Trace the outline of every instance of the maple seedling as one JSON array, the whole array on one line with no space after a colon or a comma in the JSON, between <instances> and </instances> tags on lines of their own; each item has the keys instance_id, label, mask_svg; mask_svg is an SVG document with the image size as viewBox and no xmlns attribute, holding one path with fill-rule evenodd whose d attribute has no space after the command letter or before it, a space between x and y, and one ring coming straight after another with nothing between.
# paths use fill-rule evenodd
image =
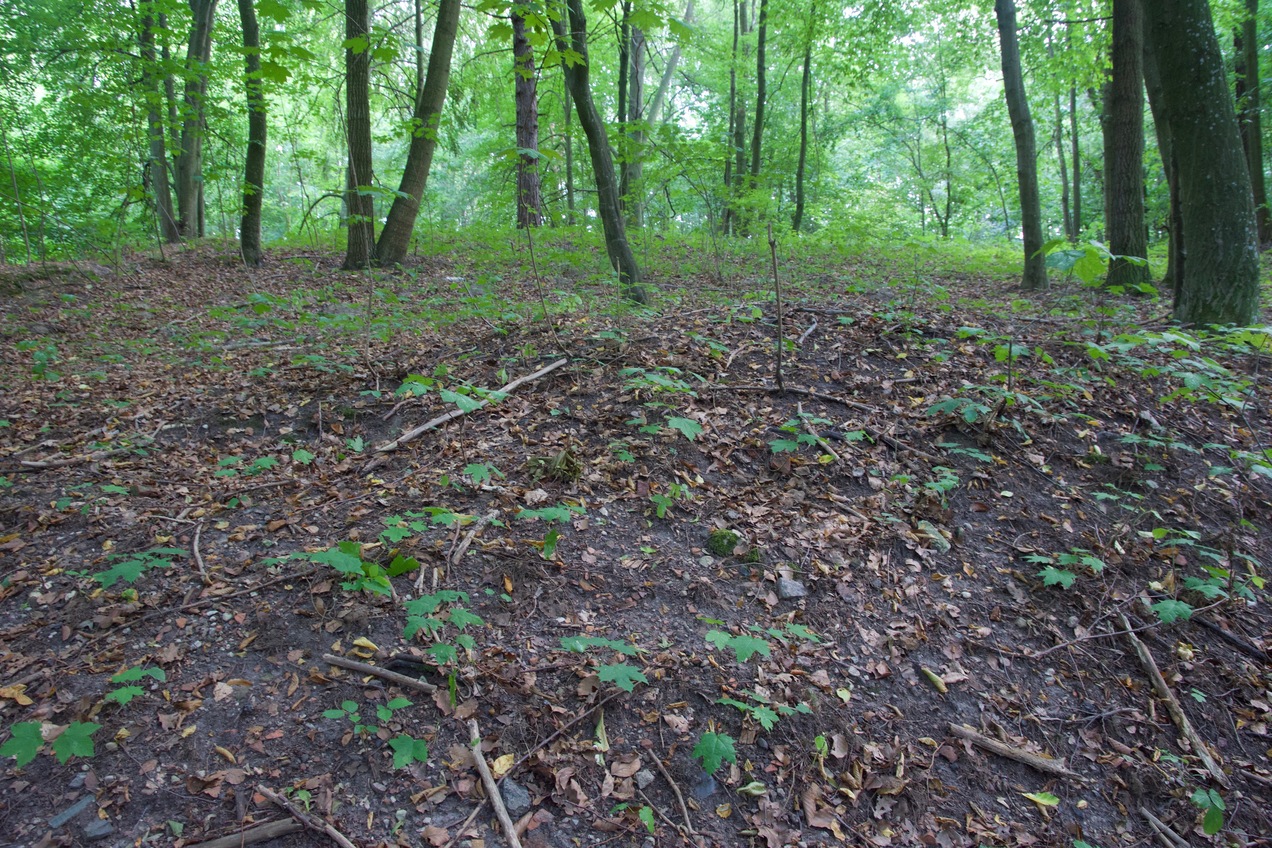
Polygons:
<instances>
[{"instance_id":1,"label":"maple seedling","mask_svg":"<svg viewBox=\"0 0 1272 848\"><path fill-rule=\"evenodd\" d=\"M95 756L95 748L92 737L102 726L91 722L74 722L60 729L53 725L48 726L49 735L53 737L51 743L52 753L59 763L65 764L73 755L83 758ZM0 756L13 757L19 769L31 762L45 743L46 728L39 720L15 723L10 728L10 738L0 748Z\"/></svg>"},{"instance_id":2,"label":"maple seedling","mask_svg":"<svg viewBox=\"0 0 1272 848\"><path fill-rule=\"evenodd\" d=\"M599 648L612 650L624 656L636 656L642 649L629 643L598 637L575 635L561 638L560 643L565 650L577 653L584 653L591 648ZM627 663L615 663L597 666L596 673L601 682L612 683L624 691L632 693L637 683L648 683L648 679L641 670Z\"/></svg>"},{"instance_id":3,"label":"maple seedling","mask_svg":"<svg viewBox=\"0 0 1272 848\"><path fill-rule=\"evenodd\" d=\"M109 682L131 684L148 677L160 682L166 682L166 674L162 668L131 667L112 676ZM104 700L124 706L135 698L145 693L139 685L125 685L114 689L105 696Z\"/></svg>"}]
</instances>

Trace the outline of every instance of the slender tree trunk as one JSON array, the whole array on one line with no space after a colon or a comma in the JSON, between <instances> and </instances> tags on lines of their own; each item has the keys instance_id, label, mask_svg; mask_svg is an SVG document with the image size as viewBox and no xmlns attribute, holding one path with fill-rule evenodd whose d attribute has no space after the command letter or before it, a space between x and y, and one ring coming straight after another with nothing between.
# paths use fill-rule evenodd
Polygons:
<instances>
[{"instance_id":1,"label":"slender tree trunk","mask_svg":"<svg viewBox=\"0 0 1272 848\"><path fill-rule=\"evenodd\" d=\"M1245 0L1246 17L1234 38L1236 95L1239 124L1250 175L1260 244L1267 244L1272 238L1272 213L1269 209L1263 160L1258 28L1258 0Z\"/></svg>"},{"instance_id":2,"label":"slender tree trunk","mask_svg":"<svg viewBox=\"0 0 1272 848\"><path fill-rule=\"evenodd\" d=\"M207 84L207 67L211 54L211 38L217 0L188 0L193 18L187 49L180 148L176 157L178 222L182 234L187 237L201 237L205 236L203 201L203 140L206 128L205 99Z\"/></svg>"},{"instance_id":3,"label":"slender tree trunk","mask_svg":"<svg viewBox=\"0 0 1272 848\"><path fill-rule=\"evenodd\" d=\"M1158 148L1168 186L1169 203L1167 224L1169 237L1167 269L1163 278L1163 285L1177 300L1184 265L1183 232L1177 160L1175 155L1170 123L1165 110L1163 89L1150 30L1146 25L1144 32L1144 59L1143 66L1146 91L1152 114Z\"/></svg>"},{"instance_id":4,"label":"slender tree trunk","mask_svg":"<svg viewBox=\"0 0 1272 848\"><path fill-rule=\"evenodd\" d=\"M376 258L382 265L400 264L406 257L436 147L439 123L449 81L452 54L458 28L461 0L440 0L424 87L417 93L415 113L412 122L412 137L401 182L376 247Z\"/></svg>"},{"instance_id":5,"label":"slender tree trunk","mask_svg":"<svg viewBox=\"0 0 1272 848\"><path fill-rule=\"evenodd\" d=\"M1037 176L1036 147L1033 124L1024 87L1018 43L1015 5L1014 0L995 0L995 10L1000 38L1006 102L1011 121L1017 156L1017 172L1022 211L1024 266L1022 285L1025 290L1040 290L1048 287L1045 259L1041 252L1043 245L1041 212Z\"/></svg>"},{"instance_id":6,"label":"slender tree trunk","mask_svg":"<svg viewBox=\"0 0 1272 848\"><path fill-rule=\"evenodd\" d=\"M737 68L740 33L740 0L733 0L733 36L730 66L729 121L728 139L736 150L737 138L738 98L737 93ZM732 192L735 156L732 151L725 158L723 181L725 198L729 198ZM727 199L723 215L722 231L727 235L732 233L734 210L732 201Z\"/></svg>"},{"instance_id":7,"label":"slender tree trunk","mask_svg":"<svg viewBox=\"0 0 1272 848\"><path fill-rule=\"evenodd\" d=\"M1191 324L1235 324L1247 327L1257 319L1259 300L1259 266L1257 232L1249 174L1224 67L1207 0L1155 0L1144 7L1161 78L1164 107L1170 125L1180 187L1180 199L1187 256L1174 309L1175 320Z\"/></svg>"},{"instance_id":8,"label":"slender tree trunk","mask_svg":"<svg viewBox=\"0 0 1272 848\"><path fill-rule=\"evenodd\" d=\"M753 191L757 189L761 160L761 149L766 103L766 46L768 23L768 0L760 0L757 34L756 92L756 104L751 147L749 188Z\"/></svg>"},{"instance_id":9,"label":"slender tree trunk","mask_svg":"<svg viewBox=\"0 0 1272 848\"><path fill-rule=\"evenodd\" d=\"M575 212L576 206L574 184L574 160L572 130L572 100L568 85L563 88L562 102L564 111L565 177L566 184L565 188L567 204L567 224L573 226L576 222ZM564 59L562 65L564 71L566 64Z\"/></svg>"},{"instance_id":10,"label":"slender tree trunk","mask_svg":"<svg viewBox=\"0 0 1272 848\"><path fill-rule=\"evenodd\" d=\"M29 231L27 226L25 213L12 156L7 137L7 131L2 121L0 121L0 144L4 149L11 181L14 201L25 248L26 264L32 264L32 252Z\"/></svg>"},{"instance_id":11,"label":"slender tree trunk","mask_svg":"<svg viewBox=\"0 0 1272 848\"><path fill-rule=\"evenodd\" d=\"M164 123L160 109L162 104L157 73L153 10L153 0L142 0L138 7L141 12L141 28L140 51L142 62L142 86L147 102L148 159L147 166L150 188L154 196L156 213L162 240L172 245L181 241L168 178Z\"/></svg>"},{"instance_id":12,"label":"slender tree trunk","mask_svg":"<svg viewBox=\"0 0 1272 848\"><path fill-rule=\"evenodd\" d=\"M648 108L647 120L652 125L662 120L662 111L681 56L681 45L677 41L673 46L662 74L657 88ZM693 0L686 0L686 6L683 19L686 26L692 22L693 14Z\"/></svg>"},{"instance_id":13,"label":"slender tree trunk","mask_svg":"<svg viewBox=\"0 0 1272 848\"><path fill-rule=\"evenodd\" d=\"M1107 89L1106 112L1106 226L1110 251L1117 256L1147 258L1147 238L1145 222L1143 160L1143 20L1140 0L1113 0L1112 78ZM1150 268L1115 259L1110 266L1106 281L1109 286L1134 286L1151 280Z\"/></svg>"},{"instance_id":14,"label":"slender tree trunk","mask_svg":"<svg viewBox=\"0 0 1272 848\"><path fill-rule=\"evenodd\" d=\"M245 169L243 211L240 233L241 252L244 262L250 266L259 266L262 258L261 234L263 189L266 154L267 115L261 72L259 29L252 0L237 0L242 25L246 72L245 81L249 130Z\"/></svg>"},{"instance_id":15,"label":"slender tree trunk","mask_svg":"<svg viewBox=\"0 0 1272 848\"><path fill-rule=\"evenodd\" d=\"M518 228L537 227L542 224L542 203L540 174L538 166L538 124L537 79L533 50L526 36L524 16L516 12L512 13L516 125L516 144L519 150L517 169L517 210L516 219Z\"/></svg>"},{"instance_id":16,"label":"slender tree trunk","mask_svg":"<svg viewBox=\"0 0 1272 848\"><path fill-rule=\"evenodd\" d=\"M626 237L623 218L619 206L618 185L605 126L594 104L590 89L586 21L581 0L567 0L569 33L564 20L553 20L552 24L559 51L571 49L579 54L581 61L573 66L566 62L564 66L565 78L576 106L579 122L587 138L597 188L598 212L603 226L608 257L618 274L622 296L635 302L646 303L648 297L641 283L640 271Z\"/></svg>"},{"instance_id":17,"label":"slender tree trunk","mask_svg":"<svg viewBox=\"0 0 1272 848\"><path fill-rule=\"evenodd\" d=\"M733 187L732 192L730 222L730 232L736 234L742 230L743 224L741 211L747 171L747 149L746 138L747 116L746 107L740 95L736 100L733 141L734 145ZM742 38L749 33L747 0L739 0L739 31ZM748 54L748 46L743 42L741 46L741 55L744 60Z\"/></svg>"},{"instance_id":18,"label":"slender tree trunk","mask_svg":"<svg viewBox=\"0 0 1272 848\"><path fill-rule=\"evenodd\" d=\"M373 192L373 161L369 102L370 48L368 0L345 0L345 33L347 46L345 52L346 79L345 84L346 131L348 158L346 203L348 230L348 243L343 266L345 270L356 270L368 267L375 262L375 209Z\"/></svg>"},{"instance_id":19,"label":"slender tree trunk","mask_svg":"<svg viewBox=\"0 0 1272 848\"><path fill-rule=\"evenodd\" d=\"M644 56L646 45L643 30L632 26L630 35L627 116L628 137L626 145L627 150L622 175L620 194L624 199L628 225L637 228L643 225L643 203L640 196L643 173L643 156L646 137L643 109L644 89Z\"/></svg>"},{"instance_id":20,"label":"slender tree trunk","mask_svg":"<svg viewBox=\"0 0 1272 848\"><path fill-rule=\"evenodd\" d=\"M1055 124L1054 129L1054 140L1059 169L1061 188L1061 201L1063 222L1067 241L1077 242L1077 235L1073 225L1073 217L1070 205L1070 186L1068 176L1067 157L1064 145L1064 128L1060 97L1058 93L1054 99Z\"/></svg>"},{"instance_id":21,"label":"slender tree trunk","mask_svg":"<svg viewBox=\"0 0 1272 848\"><path fill-rule=\"evenodd\" d=\"M808 117L811 88L811 55L813 32L813 26L810 21L810 28L805 46L801 84L800 115L800 141L795 181L795 209L792 221L792 229L797 233L801 231L806 203L805 181L808 144ZM810 18L816 14L815 3L810 11Z\"/></svg>"},{"instance_id":22,"label":"slender tree trunk","mask_svg":"<svg viewBox=\"0 0 1272 848\"><path fill-rule=\"evenodd\" d=\"M413 16L414 30L415 61L414 65L415 75L415 90L417 97L419 92L423 90L425 79L426 61L424 53L424 23L423 0L414 0Z\"/></svg>"},{"instance_id":23,"label":"slender tree trunk","mask_svg":"<svg viewBox=\"0 0 1272 848\"><path fill-rule=\"evenodd\" d=\"M1073 227L1074 241L1080 240L1083 229L1082 202L1082 177L1079 127L1077 113L1077 107L1076 86L1070 85L1069 92L1070 137L1072 152L1072 181Z\"/></svg>"}]
</instances>

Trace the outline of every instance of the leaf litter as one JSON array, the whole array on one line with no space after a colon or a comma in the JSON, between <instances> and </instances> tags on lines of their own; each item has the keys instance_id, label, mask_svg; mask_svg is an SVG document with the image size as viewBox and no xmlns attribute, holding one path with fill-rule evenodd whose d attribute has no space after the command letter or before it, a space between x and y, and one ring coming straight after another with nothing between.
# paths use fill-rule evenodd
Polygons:
<instances>
[{"instance_id":1,"label":"leaf litter","mask_svg":"<svg viewBox=\"0 0 1272 848\"><path fill-rule=\"evenodd\" d=\"M1232 354L1222 374L1247 376L1242 403L1172 402L1168 394L1190 381L1226 391L1201 354L1181 377L1181 352L1140 348L1140 366L1096 361L1126 340L1050 309L1082 293L1062 285L1024 317L976 301L1004 281L932 272L927 284L961 305L952 309L890 284L880 259L846 260L788 284L783 393L773 387L774 306L760 277L668 282L662 314L616 311L603 284L551 294L553 328L534 312L533 280L509 267L496 300L457 280L462 271L436 259L372 278L336 274L337 256L286 257L254 275L202 248L164 264L135 258L126 273L89 284L67 275L6 300L0 423L0 708L4 737L0 816L17 844L74 845L87 835L194 846L295 814L360 844L504 845L473 758L471 720L525 845L632 844L1106 845L1215 832L1252 846L1272 830L1269 621L1261 583L1268 561L1269 480L1229 459L1267 447L1269 391L1257 377L1268 353ZM1155 661L1160 681L1147 671L1119 616ZM397 680L354 670L357 661L400 675ZM1171 717L1178 708L1191 722L1190 739ZM313 830L290 841L329 842Z\"/></svg>"}]
</instances>

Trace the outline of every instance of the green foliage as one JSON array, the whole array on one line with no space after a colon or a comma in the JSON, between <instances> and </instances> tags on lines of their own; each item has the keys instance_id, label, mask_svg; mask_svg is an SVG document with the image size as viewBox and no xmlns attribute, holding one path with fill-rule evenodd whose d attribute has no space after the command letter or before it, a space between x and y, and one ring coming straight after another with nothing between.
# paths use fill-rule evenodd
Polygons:
<instances>
[{"instance_id":1,"label":"green foliage","mask_svg":"<svg viewBox=\"0 0 1272 848\"><path fill-rule=\"evenodd\" d=\"M696 758L700 760L705 771L710 774L715 772L725 760L732 763L737 763L737 756L734 746L734 739L727 734L714 732L705 732L694 748L692 754Z\"/></svg>"},{"instance_id":2,"label":"green foliage","mask_svg":"<svg viewBox=\"0 0 1272 848\"><path fill-rule=\"evenodd\" d=\"M56 345L51 342L45 342L30 340L17 342L16 349L20 352L29 352L31 356L30 374L35 378L51 381L56 381L60 379L60 374L52 369L59 359L59 353Z\"/></svg>"},{"instance_id":3,"label":"green foliage","mask_svg":"<svg viewBox=\"0 0 1272 848\"><path fill-rule=\"evenodd\" d=\"M229 456L218 459L218 469L213 476L220 477L255 476L278 465L278 459L270 456L258 457L245 467L243 457L235 456Z\"/></svg>"},{"instance_id":4,"label":"green foliage","mask_svg":"<svg viewBox=\"0 0 1272 848\"><path fill-rule=\"evenodd\" d=\"M41 723L37 721L28 721L14 724L10 728L10 738L0 748L0 756L13 757L19 769L30 763L35 757L43 745L43 738L41 730Z\"/></svg>"},{"instance_id":5,"label":"green foliage","mask_svg":"<svg viewBox=\"0 0 1272 848\"><path fill-rule=\"evenodd\" d=\"M1222 797L1216 790L1210 789L1197 788L1189 798L1192 803L1203 811L1203 832L1208 836L1212 836L1218 833L1223 828L1226 806Z\"/></svg>"},{"instance_id":6,"label":"green foliage","mask_svg":"<svg viewBox=\"0 0 1272 848\"><path fill-rule=\"evenodd\" d=\"M95 755L95 748L92 736L102 727L98 724L89 722L71 722L51 743L51 752L60 764L65 764L73 757L88 758ZM41 721L28 721L14 724L10 728L10 737L0 748L0 756L13 757L18 768L22 768L33 760L44 744Z\"/></svg>"},{"instance_id":7,"label":"green foliage","mask_svg":"<svg viewBox=\"0 0 1272 848\"><path fill-rule=\"evenodd\" d=\"M584 653L592 648L597 648L614 651L624 656L635 656L641 651L638 647L627 642L622 642L599 637L577 635L560 638L560 643L563 649L577 653ZM621 689L631 692L637 683L648 683L646 676L638 669L626 663L601 664L597 668L598 678L603 682L613 683Z\"/></svg>"},{"instance_id":8,"label":"green foliage","mask_svg":"<svg viewBox=\"0 0 1272 848\"><path fill-rule=\"evenodd\" d=\"M398 769L405 768L416 762L422 763L427 761L429 752L426 740L415 738L407 734L398 734L387 742L393 753L393 768Z\"/></svg>"},{"instance_id":9,"label":"green foliage","mask_svg":"<svg viewBox=\"0 0 1272 848\"><path fill-rule=\"evenodd\" d=\"M707 632L705 641L718 648L732 650L738 662L745 663L757 653L766 657L771 655L771 646L766 640L747 634L734 635L723 631L712 629Z\"/></svg>"},{"instance_id":10,"label":"green foliage","mask_svg":"<svg viewBox=\"0 0 1272 848\"><path fill-rule=\"evenodd\" d=\"M165 568L171 566L173 557L183 557L188 554L184 549L163 547L156 547L145 551L129 554L108 554L107 559L112 562L110 568L92 575L92 579L96 581L105 589L110 589L121 580L132 585L147 571L157 568Z\"/></svg>"},{"instance_id":11,"label":"green foliage","mask_svg":"<svg viewBox=\"0 0 1272 848\"><path fill-rule=\"evenodd\" d=\"M425 650L439 667L451 667L451 672L460 659L459 648L470 654L476 649L476 641L467 628L483 626L485 621L466 607L469 602L468 593L455 590L440 590L406 602L407 621L403 631L403 638L410 640L421 634L432 642ZM455 631L453 635L448 635L447 627Z\"/></svg>"},{"instance_id":12,"label":"green foliage","mask_svg":"<svg viewBox=\"0 0 1272 848\"><path fill-rule=\"evenodd\" d=\"M692 441L703 432L703 428L700 423L692 419L673 416L666 419L666 423L669 428L681 433L687 440Z\"/></svg>"},{"instance_id":13,"label":"green foliage","mask_svg":"<svg viewBox=\"0 0 1272 848\"><path fill-rule=\"evenodd\" d=\"M771 731L781 717L793 715L797 713L811 714L811 709L806 703L801 702L793 706L775 703L757 691L746 695L756 703L743 702L729 697L723 697L717 700L717 703L735 707L755 721L766 731Z\"/></svg>"},{"instance_id":14,"label":"green foliage","mask_svg":"<svg viewBox=\"0 0 1272 848\"><path fill-rule=\"evenodd\" d=\"M166 674L163 669L155 667L131 667L112 676L109 682L116 683L131 683L148 677L160 682L166 682ZM144 694L144 690L140 686L129 685L119 687L106 694L104 701L113 702L122 706L126 705L135 698Z\"/></svg>"},{"instance_id":15,"label":"green foliage","mask_svg":"<svg viewBox=\"0 0 1272 848\"><path fill-rule=\"evenodd\" d=\"M1037 573L1042 577L1046 586L1059 586L1065 589L1070 589L1078 577L1071 568L1084 565L1097 575L1105 569L1105 563L1088 550L1079 548L1071 548L1069 552L1052 555L1038 554L1030 554L1025 557L1025 561L1046 566Z\"/></svg>"}]
</instances>

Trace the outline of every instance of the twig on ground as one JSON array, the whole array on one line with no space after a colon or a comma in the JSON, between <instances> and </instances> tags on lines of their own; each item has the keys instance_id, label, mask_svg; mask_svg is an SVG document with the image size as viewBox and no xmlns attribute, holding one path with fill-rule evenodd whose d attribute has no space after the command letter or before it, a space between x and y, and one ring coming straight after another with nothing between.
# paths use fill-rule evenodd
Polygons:
<instances>
[{"instance_id":1,"label":"twig on ground","mask_svg":"<svg viewBox=\"0 0 1272 848\"><path fill-rule=\"evenodd\" d=\"M1194 623L1214 633L1230 645L1250 658L1258 660L1266 664L1272 664L1272 658L1269 658L1268 654L1253 644L1239 637L1217 624L1204 618L1193 615L1190 620Z\"/></svg>"},{"instance_id":2,"label":"twig on ground","mask_svg":"<svg viewBox=\"0 0 1272 848\"><path fill-rule=\"evenodd\" d=\"M948 728L951 734L968 741L997 755L1020 762L1042 772L1078 781L1085 782L1085 778L1067 768L1062 760L1051 759L1034 753L1025 751L989 737L968 726L949 723Z\"/></svg>"},{"instance_id":3,"label":"twig on ground","mask_svg":"<svg viewBox=\"0 0 1272 848\"><path fill-rule=\"evenodd\" d=\"M1140 807L1140 812L1149 823L1155 833L1166 848L1190 848L1190 843L1182 837L1146 808Z\"/></svg>"},{"instance_id":4,"label":"twig on ground","mask_svg":"<svg viewBox=\"0 0 1272 848\"><path fill-rule=\"evenodd\" d=\"M1230 788L1230 781L1213 757L1209 749L1193 728L1187 716L1162 675L1148 647L1135 634L1125 614L1119 612L1119 620L1158 696L1165 702L1167 709L1181 734L1201 760L1206 769L1216 781L1225 788Z\"/></svg>"},{"instance_id":5,"label":"twig on ground","mask_svg":"<svg viewBox=\"0 0 1272 848\"><path fill-rule=\"evenodd\" d=\"M678 785L658 756L653 753L653 759L654 763L672 790L684 820L686 830L691 836L696 833L689 815L688 809L682 793Z\"/></svg>"},{"instance_id":6,"label":"twig on ground","mask_svg":"<svg viewBox=\"0 0 1272 848\"><path fill-rule=\"evenodd\" d=\"M240 848L244 846L269 841L304 828L303 824L293 819L283 819L276 821L259 824L236 833L188 846L188 848Z\"/></svg>"},{"instance_id":7,"label":"twig on ground","mask_svg":"<svg viewBox=\"0 0 1272 848\"><path fill-rule=\"evenodd\" d=\"M437 691L437 687L424 681L379 667L351 660L332 654L324 654L322 658L326 662L344 669L374 676L423 692L431 694Z\"/></svg>"},{"instance_id":8,"label":"twig on ground","mask_svg":"<svg viewBox=\"0 0 1272 848\"><path fill-rule=\"evenodd\" d=\"M263 786L258 784L256 791L278 806L285 810L308 829L327 834L340 848L357 848L352 842L333 826L326 822L318 820L296 807L285 797Z\"/></svg>"},{"instance_id":9,"label":"twig on ground","mask_svg":"<svg viewBox=\"0 0 1272 848\"><path fill-rule=\"evenodd\" d=\"M818 320L814 319L810 326L801 334L797 342L798 346L802 346L807 339L818 327Z\"/></svg>"},{"instance_id":10,"label":"twig on ground","mask_svg":"<svg viewBox=\"0 0 1272 848\"><path fill-rule=\"evenodd\" d=\"M199 521L196 525L192 543L192 555L197 567L198 572L204 585L209 587L212 583L212 579L208 576L203 558L201 554L199 544L203 522Z\"/></svg>"},{"instance_id":11,"label":"twig on ground","mask_svg":"<svg viewBox=\"0 0 1272 848\"><path fill-rule=\"evenodd\" d=\"M681 830L681 825L677 824L668 817L659 806L652 801L644 791L638 789L637 792L649 808L655 812L668 826L677 831Z\"/></svg>"},{"instance_id":12,"label":"twig on ground","mask_svg":"<svg viewBox=\"0 0 1272 848\"><path fill-rule=\"evenodd\" d=\"M804 418L804 414L802 408L802 403L797 403L797 414L804 428L829 455L837 462L842 461L842 457L833 448L821 435L817 433L810 422Z\"/></svg>"},{"instance_id":13,"label":"twig on ground","mask_svg":"<svg viewBox=\"0 0 1272 848\"><path fill-rule=\"evenodd\" d=\"M513 848L522 848L515 826L510 817L501 797L499 788L481 750L482 741L480 729L476 719L469 719L468 726L470 733L470 745L477 768L480 774L488 796L502 827L505 838Z\"/></svg>"}]
</instances>

